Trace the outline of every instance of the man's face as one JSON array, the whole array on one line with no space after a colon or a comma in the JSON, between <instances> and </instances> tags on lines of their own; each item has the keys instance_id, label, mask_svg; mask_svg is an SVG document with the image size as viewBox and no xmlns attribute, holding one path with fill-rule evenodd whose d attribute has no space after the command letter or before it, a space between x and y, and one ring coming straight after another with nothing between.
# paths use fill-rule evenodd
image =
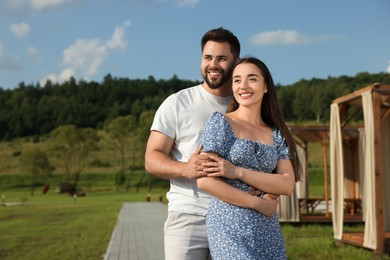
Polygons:
<instances>
[{"instance_id":1,"label":"man's face","mask_svg":"<svg viewBox=\"0 0 390 260\"><path fill-rule=\"evenodd\" d=\"M205 44L202 55L201 69L201 73L204 80L211 89L217 89L223 85L231 79L232 68L235 60L231 52L230 45L226 42L221 43L219 42L209 41Z\"/></svg>"}]
</instances>

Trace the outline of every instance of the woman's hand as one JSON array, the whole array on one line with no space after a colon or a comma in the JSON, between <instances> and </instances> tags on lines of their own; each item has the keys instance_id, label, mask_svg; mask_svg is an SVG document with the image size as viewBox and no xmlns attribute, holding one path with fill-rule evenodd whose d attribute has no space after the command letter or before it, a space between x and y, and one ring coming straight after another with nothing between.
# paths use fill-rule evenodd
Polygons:
<instances>
[{"instance_id":1,"label":"woman's hand","mask_svg":"<svg viewBox=\"0 0 390 260\"><path fill-rule=\"evenodd\" d=\"M258 212L268 217L272 217L275 213L277 210L278 200L272 197L273 196L268 196L268 194L265 194L264 196L260 198L256 198L257 200L255 204L254 209Z\"/></svg>"},{"instance_id":2,"label":"woman's hand","mask_svg":"<svg viewBox=\"0 0 390 260\"><path fill-rule=\"evenodd\" d=\"M210 177L225 177L231 179L236 179L240 178L240 172L238 167L228 161L213 153L202 153L202 156L203 155L209 159L209 162L206 162L202 163L203 171Z\"/></svg>"}]
</instances>

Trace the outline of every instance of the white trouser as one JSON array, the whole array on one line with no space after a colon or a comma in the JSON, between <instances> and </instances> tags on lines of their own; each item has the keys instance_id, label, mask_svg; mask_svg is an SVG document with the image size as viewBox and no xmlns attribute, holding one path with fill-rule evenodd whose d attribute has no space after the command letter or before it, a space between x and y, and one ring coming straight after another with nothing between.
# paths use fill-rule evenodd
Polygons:
<instances>
[{"instance_id":1,"label":"white trouser","mask_svg":"<svg viewBox=\"0 0 390 260\"><path fill-rule=\"evenodd\" d=\"M204 216L195 215L178 212L168 212L168 216L164 228L164 236L165 260L204 260L211 259L209 252L208 245L206 227L206 217Z\"/></svg>"}]
</instances>

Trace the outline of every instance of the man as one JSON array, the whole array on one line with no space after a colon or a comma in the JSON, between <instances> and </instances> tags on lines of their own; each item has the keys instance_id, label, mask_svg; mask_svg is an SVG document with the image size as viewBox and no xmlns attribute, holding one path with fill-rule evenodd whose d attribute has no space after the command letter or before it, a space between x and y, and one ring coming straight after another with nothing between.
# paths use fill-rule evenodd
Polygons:
<instances>
[{"instance_id":1,"label":"man","mask_svg":"<svg viewBox=\"0 0 390 260\"><path fill-rule=\"evenodd\" d=\"M196 260L207 259L209 254L205 222L210 195L198 189L196 179L207 175L200 164L207 159L200 154L202 147L197 145L205 123L214 111L225 113L231 98L231 74L234 63L239 59L240 51L240 44L236 36L227 29L219 28L206 32L201 41L202 56L201 65L201 73L204 80L202 84L182 90L168 97L161 105L156 113L151 129L151 133L147 145L145 156L145 169L150 173L160 178L170 179L170 189L167 194L168 204L168 217L164 228L165 260L171 260L192 259ZM274 199L260 198L247 194L247 200L239 202L235 201L235 192L242 192L226 184L228 192L224 194L224 201L240 206L254 209L266 215L270 215L275 212L277 203Z\"/></svg>"}]
</instances>

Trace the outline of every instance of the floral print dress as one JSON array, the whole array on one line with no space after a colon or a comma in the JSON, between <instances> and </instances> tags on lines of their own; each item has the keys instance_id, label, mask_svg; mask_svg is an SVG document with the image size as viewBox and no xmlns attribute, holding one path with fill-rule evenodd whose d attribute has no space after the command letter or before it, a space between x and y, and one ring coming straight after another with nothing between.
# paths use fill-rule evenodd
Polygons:
<instances>
[{"instance_id":1,"label":"floral print dress","mask_svg":"<svg viewBox=\"0 0 390 260\"><path fill-rule=\"evenodd\" d=\"M271 217L267 217L254 210L238 207L224 202L214 197L213 198L209 207L206 221L210 252L213 259L243 259L247 260L254 259L287 259L284 240L277 214L275 214ZM219 112L215 112L210 118L206 124L200 142L204 145L203 152L215 152L225 159L238 166L261 172L272 173L279 159L290 159L288 147L280 131L275 128L273 130L274 143L271 145L263 144L249 140L236 138L229 122L225 116ZM227 183L239 189L248 192L248 185L238 180L234 180L223 178Z\"/></svg>"}]
</instances>

